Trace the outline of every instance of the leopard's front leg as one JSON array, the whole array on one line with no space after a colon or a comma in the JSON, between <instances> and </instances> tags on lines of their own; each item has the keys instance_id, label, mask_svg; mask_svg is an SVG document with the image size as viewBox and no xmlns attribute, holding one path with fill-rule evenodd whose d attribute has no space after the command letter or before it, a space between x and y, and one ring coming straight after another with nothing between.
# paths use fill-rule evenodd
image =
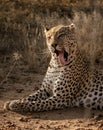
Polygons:
<instances>
[{"instance_id":1,"label":"leopard's front leg","mask_svg":"<svg viewBox=\"0 0 103 130\"><path fill-rule=\"evenodd\" d=\"M7 110L12 110L12 107L15 108L15 112L17 108L17 110L18 112L20 108L21 111L21 108L25 107L25 109L27 109L26 106L28 106L29 103L36 101L46 100L50 95L49 92L48 92L42 87L34 93L25 98L19 99L20 100L7 101L4 105L4 109Z\"/></svg>"},{"instance_id":2,"label":"leopard's front leg","mask_svg":"<svg viewBox=\"0 0 103 130\"><path fill-rule=\"evenodd\" d=\"M70 89L70 87L66 85L65 80L61 80L62 77L63 78L64 75L61 76L60 74L61 77L61 78L58 78L59 79L55 81L53 89L53 94L48 97L47 97L43 99L43 98L38 99L40 100L32 100L30 99L29 101L29 97L18 100L11 101L6 103L5 108L5 109L15 111L40 111L49 110L56 109L60 109L64 107L71 106L72 98L73 94L71 94ZM43 90L42 92L44 92Z\"/></svg>"},{"instance_id":3,"label":"leopard's front leg","mask_svg":"<svg viewBox=\"0 0 103 130\"><path fill-rule=\"evenodd\" d=\"M15 100L8 102L7 106L6 106L8 110L19 112L35 111L42 111L56 109L60 109L67 106L67 102L66 99L60 98L60 97L56 95L54 96L53 96L45 100L38 101L34 101L22 100L24 99L20 100Z\"/></svg>"},{"instance_id":4,"label":"leopard's front leg","mask_svg":"<svg viewBox=\"0 0 103 130\"><path fill-rule=\"evenodd\" d=\"M24 102L25 103L36 101L46 100L48 98L52 95L52 88L51 90L50 85L46 84L44 83L46 82L43 82L41 88L35 92L31 94L25 98L19 99L20 100L7 101L4 105L4 109L7 110L11 110L11 106L10 108L9 105L10 103L14 105L16 109L17 108L19 109L24 106Z\"/></svg>"}]
</instances>

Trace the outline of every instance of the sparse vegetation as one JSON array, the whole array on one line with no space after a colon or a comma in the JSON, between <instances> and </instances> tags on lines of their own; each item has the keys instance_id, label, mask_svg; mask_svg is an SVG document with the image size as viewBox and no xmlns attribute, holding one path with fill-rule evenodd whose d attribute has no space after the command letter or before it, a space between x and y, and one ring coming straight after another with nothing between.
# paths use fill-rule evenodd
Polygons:
<instances>
[{"instance_id":1,"label":"sparse vegetation","mask_svg":"<svg viewBox=\"0 0 103 130\"><path fill-rule=\"evenodd\" d=\"M18 52L23 56L22 61L28 65L29 69L33 69L37 71L40 66L42 70L41 63L45 70L46 70L49 59L49 53L45 42L45 38L43 30L43 27L47 27L50 28L53 26L60 24L69 24L72 22L76 23L77 29L77 36L81 51L83 48L83 51L89 59L91 61L92 65L95 64L95 61L102 61L101 59L103 54L102 53L103 48L102 44L103 40L103 30L102 32L103 24L103 8L103 4L102 0L97 1L97 0L93 1L89 0L86 1L82 0L73 1L69 0L59 0L51 1L53 0L47 1L36 1L30 0L26 1L24 0L22 1L18 0L14 1L10 0L1 0L0 9L0 53L3 57L7 57L8 54L11 58L12 53ZM99 56L100 60L98 58Z\"/></svg>"},{"instance_id":2,"label":"sparse vegetation","mask_svg":"<svg viewBox=\"0 0 103 130\"><path fill-rule=\"evenodd\" d=\"M103 4L102 0L94 0L96 1L89 0L85 1L85 0L51 0L50 1L40 0L35 1L31 0L26 1L24 0L15 0L17 1L9 0L1 0L0 7L0 50L1 60L3 57L3 62L8 62L7 57L9 57L11 61L13 53L17 52L21 54L22 55L22 59L23 64L27 65L29 70L38 71L43 70L41 69L46 70L50 57L50 55L45 42L45 38L43 30L44 26L50 28L56 25L61 24L69 24L72 22L76 23L77 29L77 35L78 41L80 48L87 57L91 62L93 66L96 63L102 63L102 56L103 56L102 52L103 48L102 44L103 40L103 30L102 32L103 24Z\"/></svg>"},{"instance_id":3,"label":"sparse vegetation","mask_svg":"<svg viewBox=\"0 0 103 130\"><path fill-rule=\"evenodd\" d=\"M45 40L45 36L43 31L45 27L50 28L56 25L61 24L68 24L72 23L72 22L76 24L76 30L79 47L81 51L88 59L91 63L92 68L94 66L100 67L100 69L103 69L103 0L0 0L0 99L1 97L0 104L0 130L9 130L19 129L21 130L28 129L32 130L32 128L43 129L75 129L89 129L93 130L97 128L98 130L102 128L103 124L103 120L99 120L99 117L95 116L95 114L90 115L91 113L84 110L80 108L79 113L75 108L68 111L70 112L61 111L47 114L47 112L42 114L34 113L36 114L26 115L25 117L17 114L15 114L15 118L13 113L5 113L2 109L3 103L9 99L19 98L29 94L36 90L40 87L44 74L46 71L50 58L50 54L47 47ZM22 122L22 116L25 119ZM90 116L89 118L86 116Z\"/></svg>"},{"instance_id":4,"label":"sparse vegetation","mask_svg":"<svg viewBox=\"0 0 103 130\"><path fill-rule=\"evenodd\" d=\"M102 53L103 47L103 30L102 32L103 24L103 17L100 13L95 10L91 13L93 14L87 14L83 12L77 13L76 11L75 16L73 20L77 27L77 30L76 30L79 46L82 51L83 49L83 54L85 51L85 54L87 57L91 62L92 66L97 63L96 62L97 58L99 62L99 60L100 60L98 56L100 55L100 51L101 52L101 56L103 59L103 51Z\"/></svg>"}]
</instances>

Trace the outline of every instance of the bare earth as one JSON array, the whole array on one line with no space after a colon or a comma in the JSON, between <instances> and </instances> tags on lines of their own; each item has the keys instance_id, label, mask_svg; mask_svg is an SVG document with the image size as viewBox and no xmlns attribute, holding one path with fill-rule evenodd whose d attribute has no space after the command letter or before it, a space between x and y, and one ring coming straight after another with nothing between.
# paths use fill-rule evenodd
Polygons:
<instances>
[{"instance_id":1,"label":"bare earth","mask_svg":"<svg viewBox=\"0 0 103 130\"><path fill-rule=\"evenodd\" d=\"M31 93L32 93L39 88L40 88L41 83L44 76L44 74L40 73L39 74L34 72L33 73L27 72L22 72L22 74L19 73L19 71L14 71L16 72L16 76L13 76L13 75L10 77L12 80L6 83L1 86L0 91L0 130L103 130L103 111L91 111L86 109L80 108L70 108L62 110L57 110L45 112L24 113L17 113L9 111L4 111L3 109L3 105L5 101L16 99L21 97L26 96Z\"/></svg>"}]
</instances>

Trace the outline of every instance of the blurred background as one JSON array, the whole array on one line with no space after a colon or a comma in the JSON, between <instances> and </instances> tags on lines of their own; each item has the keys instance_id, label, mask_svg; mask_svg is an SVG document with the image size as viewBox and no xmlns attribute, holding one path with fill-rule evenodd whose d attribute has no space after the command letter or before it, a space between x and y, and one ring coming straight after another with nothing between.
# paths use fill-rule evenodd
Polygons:
<instances>
[{"instance_id":1,"label":"blurred background","mask_svg":"<svg viewBox=\"0 0 103 130\"><path fill-rule=\"evenodd\" d=\"M21 76L24 72L29 73L38 73L45 74L48 64L50 60L50 54L46 45L44 31L44 27L50 28L57 25L62 24L67 25L73 22L76 26L76 33L79 46L81 52L85 54L85 55L89 60L92 66L96 66L103 69L103 0L0 0L0 77L1 85L7 81L8 78L11 82L20 80Z\"/></svg>"}]
</instances>

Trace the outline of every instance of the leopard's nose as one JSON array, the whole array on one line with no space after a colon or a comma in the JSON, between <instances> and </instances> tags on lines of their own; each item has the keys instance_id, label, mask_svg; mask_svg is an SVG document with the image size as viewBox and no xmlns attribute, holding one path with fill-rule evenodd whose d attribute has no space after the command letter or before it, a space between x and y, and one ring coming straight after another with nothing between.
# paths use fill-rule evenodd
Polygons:
<instances>
[{"instance_id":1,"label":"leopard's nose","mask_svg":"<svg viewBox=\"0 0 103 130\"><path fill-rule=\"evenodd\" d=\"M57 44L52 44L51 46L55 48L56 48Z\"/></svg>"}]
</instances>

